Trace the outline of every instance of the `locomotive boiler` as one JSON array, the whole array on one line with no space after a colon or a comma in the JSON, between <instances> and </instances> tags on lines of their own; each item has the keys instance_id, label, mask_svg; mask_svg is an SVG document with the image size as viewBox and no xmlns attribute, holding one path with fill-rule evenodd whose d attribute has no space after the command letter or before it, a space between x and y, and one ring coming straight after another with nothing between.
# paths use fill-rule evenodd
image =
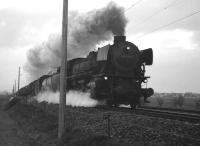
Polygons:
<instances>
[{"instance_id":1,"label":"locomotive boiler","mask_svg":"<svg viewBox=\"0 0 200 146\"><path fill-rule=\"evenodd\" d=\"M142 88L142 83L146 83L149 77L145 77L145 66L152 65L153 61L153 52L151 48L144 50L139 50L137 46L133 43L126 41L126 36L115 36L113 45L107 45L98 49L98 51L94 51L90 52L88 56L84 58L77 58L67 61L67 75L66 79L67 85L67 90L79 90L84 91L91 92L91 98L101 101L105 101L109 105L113 105L117 106L120 104L128 104L134 109L139 103L142 96L145 100L153 94L153 88ZM50 75L45 75L36 80L20 90L19 89L19 93L28 95L29 94L35 95L39 92L49 89L53 91L59 90L60 70L58 67L58 71Z\"/></svg>"}]
</instances>

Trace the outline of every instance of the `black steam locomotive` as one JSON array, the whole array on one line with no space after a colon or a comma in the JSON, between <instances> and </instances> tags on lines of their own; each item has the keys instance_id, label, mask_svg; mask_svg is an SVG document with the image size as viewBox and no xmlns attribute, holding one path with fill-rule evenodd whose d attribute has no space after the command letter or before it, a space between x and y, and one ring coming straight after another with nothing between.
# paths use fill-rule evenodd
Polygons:
<instances>
[{"instance_id":1,"label":"black steam locomotive","mask_svg":"<svg viewBox=\"0 0 200 146\"><path fill-rule=\"evenodd\" d=\"M127 41L125 36L114 36L114 45L107 45L101 48L99 48L97 52L90 52L86 58L77 58L67 61L67 75L66 79L67 85L67 90L74 90L91 91L91 97L100 101L103 100L109 105L113 105L117 106L120 104L130 104L131 107L134 108L138 105L140 101L140 97L144 97L145 100L153 94L153 88L142 88L142 83L146 83L149 77L145 77L145 65L152 65L153 61L153 52L151 48L144 50L139 50L137 46L132 43ZM59 90L60 70L59 68L55 73L49 75L45 75L36 80L32 82L28 85L20 89L17 94L23 96L35 96L41 91L49 89L53 91Z\"/></svg>"}]
</instances>

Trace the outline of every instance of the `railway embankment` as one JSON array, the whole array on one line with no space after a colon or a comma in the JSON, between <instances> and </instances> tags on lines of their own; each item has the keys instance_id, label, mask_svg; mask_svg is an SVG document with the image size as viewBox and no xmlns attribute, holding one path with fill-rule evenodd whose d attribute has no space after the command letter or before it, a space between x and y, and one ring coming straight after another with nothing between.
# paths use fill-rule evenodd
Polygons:
<instances>
[{"instance_id":1,"label":"railway embankment","mask_svg":"<svg viewBox=\"0 0 200 146\"><path fill-rule=\"evenodd\" d=\"M151 145L159 146L172 145L191 145L193 146L200 145L200 123L190 123L190 122L161 118L157 117L134 114L134 112L130 112L126 113L118 110L103 110L98 108L88 107L89 108L81 107L75 107L67 106L65 114L66 118L66 127L65 133L63 138L63 142L69 145L73 145L76 144L81 146L85 144L94 145L134 145L138 146ZM18 122L19 125L27 132L29 136L40 144L54 145L57 141L57 125L58 105L54 104L48 104L44 102L40 103L35 102L30 104L18 103L8 111L9 115Z\"/></svg>"},{"instance_id":2,"label":"railway embankment","mask_svg":"<svg viewBox=\"0 0 200 146\"><path fill-rule=\"evenodd\" d=\"M29 139L18 124L17 124L15 120L9 116L8 112L4 111L4 109L3 107L5 102L7 101L7 97L3 95L0 95L0 146L31 146L35 144L31 139Z\"/></svg>"},{"instance_id":3,"label":"railway embankment","mask_svg":"<svg viewBox=\"0 0 200 146\"><path fill-rule=\"evenodd\" d=\"M16 123L31 141L36 142L32 145L35 146L66 146L86 146L84 145L91 146L124 146L115 138L110 138L106 135L94 133L82 127L76 126L72 126L73 120L75 119L70 119L69 116L66 122L66 127L65 132L63 136L62 141L58 142L57 139L57 132L58 122L57 109L53 112L48 112L47 107L49 106L46 104L42 103L28 104L24 104L19 102L12 107L7 112L10 117L11 118L16 121ZM46 110L38 107L43 106L45 105L46 109ZM53 107L50 109L54 109ZM70 122L71 124L68 123Z\"/></svg>"}]
</instances>

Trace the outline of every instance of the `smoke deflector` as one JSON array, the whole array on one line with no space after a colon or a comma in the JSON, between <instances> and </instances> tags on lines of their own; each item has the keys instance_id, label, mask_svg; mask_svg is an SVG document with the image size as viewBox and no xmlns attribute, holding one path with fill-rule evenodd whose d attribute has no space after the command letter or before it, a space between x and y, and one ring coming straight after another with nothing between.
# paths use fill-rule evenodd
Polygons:
<instances>
[{"instance_id":1,"label":"smoke deflector","mask_svg":"<svg viewBox=\"0 0 200 146\"><path fill-rule=\"evenodd\" d=\"M153 63L153 52L152 48L149 48L141 51L141 55L142 63L145 63L147 65L152 65Z\"/></svg>"}]
</instances>

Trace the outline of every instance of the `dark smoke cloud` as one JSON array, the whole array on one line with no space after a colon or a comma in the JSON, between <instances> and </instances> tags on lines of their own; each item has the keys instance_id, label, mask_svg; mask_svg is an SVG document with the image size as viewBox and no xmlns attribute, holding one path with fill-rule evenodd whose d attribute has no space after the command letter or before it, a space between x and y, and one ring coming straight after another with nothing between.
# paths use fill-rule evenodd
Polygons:
<instances>
[{"instance_id":1,"label":"dark smoke cloud","mask_svg":"<svg viewBox=\"0 0 200 146\"><path fill-rule=\"evenodd\" d=\"M89 52L91 50L95 49L96 45L102 42L107 41L112 39L113 35L125 35L125 28L127 23L127 19L125 17L123 8L116 5L115 3L111 2L104 8L97 10L91 11L87 13L83 14L76 12L69 12L68 37L68 57L69 59L86 56ZM27 70L33 79L37 78L43 74L46 74L52 67L56 67L60 66L61 56L61 40L60 35L55 35L50 37L49 41L39 46L30 49L27 55L27 62L25 66L25 70Z\"/></svg>"},{"instance_id":2,"label":"dark smoke cloud","mask_svg":"<svg viewBox=\"0 0 200 146\"><path fill-rule=\"evenodd\" d=\"M24 68L29 74L29 79L32 80L33 80L41 76L42 75L46 74L54 68L58 67L60 65L61 57L61 39L60 35L51 35L48 40L48 41L38 46L36 46L28 51L27 54L27 61L24 67Z\"/></svg>"}]
</instances>

